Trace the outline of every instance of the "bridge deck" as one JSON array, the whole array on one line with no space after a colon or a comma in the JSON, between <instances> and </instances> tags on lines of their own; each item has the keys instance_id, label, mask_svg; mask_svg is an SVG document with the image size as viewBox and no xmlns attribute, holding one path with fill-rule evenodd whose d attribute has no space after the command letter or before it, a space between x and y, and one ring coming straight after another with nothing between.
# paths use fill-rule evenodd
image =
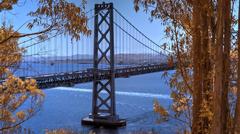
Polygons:
<instances>
[{"instance_id":1,"label":"bridge deck","mask_svg":"<svg viewBox=\"0 0 240 134\"><path fill-rule=\"evenodd\" d=\"M75 84L89 82L93 81L93 73L94 73L92 69L88 69L88 70L74 72L57 74L52 74L40 76L32 77L26 77L22 79L26 79L31 78L36 79L39 88L43 89L44 88L51 88L61 86L72 86ZM137 66L131 67L119 68L115 69L115 77L117 78L124 77L128 77L136 75L145 74L149 73L162 71L167 70L171 70L175 68L173 67L169 67L168 65L164 64L159 64L161 65L157 65ZM107 69L103 70L99 70L95 73L97 73L97 76L96 76L98 80L103 80L109 78L111 74L109 70Z\"/></svg>"}]
</instances>

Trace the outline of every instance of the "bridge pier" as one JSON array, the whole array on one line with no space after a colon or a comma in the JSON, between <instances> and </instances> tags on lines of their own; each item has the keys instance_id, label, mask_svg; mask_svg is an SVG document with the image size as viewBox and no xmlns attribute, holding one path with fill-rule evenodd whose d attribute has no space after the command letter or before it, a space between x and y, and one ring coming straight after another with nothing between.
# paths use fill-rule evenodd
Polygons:
<instances>
[{"instance_id":1,"label":"bridge pier","mask_svg":"<svg viewBox=\"0 0 240 134\"><path fill-rule=\"evenodd\" d=\"M85 125L105 126L108 127L118 127L126 125L126 120L120 119L116 113L115 94L115 82L114 59L114 34L113 29L114 25L113 20L113 3L105 3L101 4L95 4L94 37L94 53L93 82L93 86L92 109L92 113L90 113L88 117L82 119L82 124ZM110 75L108 79L104 81L100 80L98 75L101 70L101 64L104 62L107 67L110 68ZM102 27L103 23L107 23L107 27Z\"/></svg>"},{"instance_id":2,"label":"bridge pier","mask_svg":"<svg viewBox=\"0 0 240 134\"><path fill-rule=\"evenodd\" d=\"M90 115L88 116L90 117L86 117L82 119L82 125L88 125L99 126L97 127L102 126L106 127L115 128L125 126L126 126L126 121L125 119L121 119L117 118L115 119L103 118L105 117L101 118L95 118Z\"/></svg>"}]
</instances>

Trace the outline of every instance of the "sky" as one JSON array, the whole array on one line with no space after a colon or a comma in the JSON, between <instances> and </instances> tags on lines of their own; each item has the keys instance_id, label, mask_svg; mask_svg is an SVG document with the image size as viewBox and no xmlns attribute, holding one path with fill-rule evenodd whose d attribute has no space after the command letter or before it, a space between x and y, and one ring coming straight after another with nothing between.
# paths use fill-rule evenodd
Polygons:
<instances>
[{"instance_id":1,"label":"sky","mask_svg":"<svg viewBox=\"0 0 240 134\"><path fill-rule=\"evenodd\" d=\"M150 17L151 16L142 10L142 9L137 12L136 13L134 9L134 5L133 1L135 0L88 0L87 8L90 9L88 8L92 9L96 3L108 2L112 2L115 8L121 13L132 23L141 31L157 43L160 43L161 39L164 37L163 34L164 26L162 25L160 20L154 20L152 23L149 19ZM74 1L78 1L80 0L76 0Z\"/></svg>"},{"instance_id":2,"label":"sky","mask_svg":"<svg viewBox=\"0 0 240 134\"><path fill-rule=\"evenodd\" d=\"M149 14L145 12L141 8L137 13L136 11L135 13L133 0L87 0L86 11L90 11L89 10L94 8L94 4L100 4L103 2L112 2L115 9L116 8L122 14L142 32L152 39L155 42L160 45L164 43L164 26L162 25L160 20L156 20L152 21L149 20L150 16ZM32 19L26 14L30 11L34 11L37 7L36 0L20 0L19 4L18 5L14 7L14 9L9 12L1 12L1 20L5 20L3 19L6 18L7 23L13 24L15 29L17 29L23 25L26 21ZM76 3L74 4L79 5L81 4L81 0L68 0L71 2ZM20 29L20 32L25 33L31 32L24 27ZM26 2L23 1L28 1Z\"/></svg>"},{"instance_id":3,"label":"sky","mask_svg":"<svg viewBox=\"0 0 240 134\"><path fill-rule=\"evenodd\" d=\"M103 2L107 2L105 3L111 2L113 3L115 8L119 10L125 17L139 29L153 40L158 43L163 37L163 30L164 26L162 25L161 24L160 20L154 20L152 23L149 19L150 15L145 12L142 10L135 12L134 7L133 0L87 0L87 2L86 11L87 11L94 8L94 4L99 4ZM29 2L23 3L24 0L20 0L20 4L17 5L12 11L5 14L5 15L9 22L14 24L16 28L22 25L25 21L30 19L27 15L28 12L37 8L35 1L37 0L26 0ZM81 3L81 0L68 0L78 5Z\"/></svg>"}]
</instances>

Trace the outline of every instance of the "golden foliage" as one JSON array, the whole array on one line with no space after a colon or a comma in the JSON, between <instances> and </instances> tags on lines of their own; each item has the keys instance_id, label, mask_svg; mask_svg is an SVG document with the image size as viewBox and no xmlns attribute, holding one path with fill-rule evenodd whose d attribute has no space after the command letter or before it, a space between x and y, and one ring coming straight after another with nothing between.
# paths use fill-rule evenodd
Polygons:
<instances>
[{"instance_id":1,"label":"golden foliage","mask_svg":"<svg viewBox=\"0 0 240 134\"><path fill-rule=\"evenodd\" d=\"M19 35L19 33L13 31L13 27L7 28L4 24L0 29L0 42L0 75L1 79L0 86L0 131L6 132L6 129L10 129L17 126L35 114L39 109L41 105L44 96L41 90L36 86L36 81L31 79L23 80L12 75L10 70L14 70L14 69L18 68L18 64L21 60L24 50L18 47L18 38L12 38L3 42L1 42L10 36L15 35ZM18 111L18 110L27 100L31 100L28 108L24 110Z\"/></svg>"},{"instance_id":2,"label":"golden foliage","mask_svg":"<svg viewBox=\"0 0 240 134\"><path fill-rule=\"evenodd\" d=\"M167 119L167 118L169 114L159 103L156 99L154 102L154 112L157 112L158 113L166 119Z\"/></svg>"},{"instance_id":3,"label":"golden foliage","mask_svg":"<svg viewBox=\"0 0 240 134\"><path fill-rule=\"evenodd\" d=\"M79 40L80 36L80 32L88 36L91 32L88 28L87 23L88 19L85 15L85 8L86 0L82 0L82 5L83 6L79 7L72 3L66 0L39 0L37 9L33 11L28 14L33 20L25 25L31 32L29 33L17 33L19 32L14 30L13 26L7 27L5 23L1 26L0 31L0 79L1 77L0 86L0 131L6 131L19 126L19 125L33 116L40 109L44 96L43 92L39 89L38 89L36 81L32 79L21 80L21 79L14 76L14 75L10 72L19 67L19 63L22 59L22 54L25 50L18 46L18 40L21 38L35 36L39 37L39 40L43 40L47 39L49 35L57 35L62 33L71 35L72 39ZM0 12L6 10L12 10L15 5L19 3L19 0L2 0L0 3ZM31 29L37 28L42 30L32 33ZM21 110L21 106L27 102L27 108Z\"/></svg>"},{"instance_id":4,"label":"golden foliage","mask_svg":"<svg viewBox=\"0 0 240 134\"><path fill-rule=\"evenodd\" d=\"M20 124L31 117L32 116L38 111L41 106L43 99L44 95L42 91L41 90L37 88L36 81L31 79L29 81L28 79L24 81L18 78L13 76L12 74L8 72L7 74L7 78L5 80L1 85L0 83L0 122L1 120L0 126L0 130L3 130L11 128L16 126ZM29 101L29 107L24 110L18 111L19 107L21 107L28 99Z\"/></svg>"},{"instance_id":5,"label":"golden foliage","mask_svg":"<svg viewBox=\"0 0 240 134\"><path fill-rule=\"evenodd\" d=\"M72 134L76 133L70 130L64 129L58 129L56 130L50 130L52 131L48 130L44 133L46 134Z\"/></svg>"},{"instance_id":6,"label":"golden foliage","mask_svg":"<svg viewBox=\"0 0 240 134\"><path fill-rule=\"evenodd\" d=\"M14 4L16 4L18 0L2 0L0 3L0 12L3 10L11 10L12 9Z\"/></svg>"},{"instance_id":7,"label":"golden foliage","mask_svg":"<svg viewBox=\"0 0 240 134\"><path fill-rule=\"evenodd\" d=\"M85 35L89 35L92 33L91 32L88 28L87 24L88 20L87 16L85 14L85 8L86 0L82 0L82 6L80 7L76 6L75 4L70 2L66 0L39 0L38 3L38 8L34 11L28 13L28 16L32 17L32 21L28 22L25 23L27 23L26 27L30 30L37 27L39 29L43 29L41 30L36 32L26 33L16 34L12 34L0 41L0 45L1 44L13 38L19 38L33 36L38 36L40 40L44 40L44 39L48 38L49 35L58 35L64 33L65 35L67 34L71 36L73 41L73 39L78 40L80 39L80 33L83 33ZM18 0L5 0L1 2L0 3L0 12L4 10L11 10L15 4L16 4L20 1Z\"/></svg>"},{"instance_id":8,"label":"golden foliage","mask_svg":"<svg viewBox=\"0 0 240 134\"><path fill-rule=\"evenodd\" d=\"M191 129L191 124L192 116L191 112L192 100L191 96L192 90L192 76L191 72L192 68L191 61L191 45L192 41L191 34L191 20L192 16L191 5L185 0L175 1L177 0L135 0L135 9L139 10L139 5L143 5L145 10L150 10L150 14L152 18L160 19L164 22L165 28L165 35L171 40L165 43L173 52L169 57L168 62L168 66L172 66L177 59L177 65L176 72L169 77L171 79L167 78L172 91L171 96L173 99L173 103L170 109L174 112L174 116L168 114L168 117L172 117L180 121L185 124L186 128L185 132L189 133L188 129ZM154 110L159 113L164 115L167 114L165 109L161 107L158 109L155 108L161 104L154 102ZM164 74L164 78L169 76Z\"/></svg>"},{"instance_id":9,"label":"golden foliage","mask_svg":"<svg viewBox=\"0 0 240 134\"><path fill-rule=\"evenodd\" d=\"M5 69L7 68L11 68L16 67L16 66L20 60L21 60L22 56L23 49L19 48L17 44L17 39L12 39L5 42L1 43L0 44L0 77L2 77L4 72L6 71ZM2 41L11 35L19 35L18 33L14 32L13 27L6 28L6 27L4 24L1 28L0 26L0 42Z\"/></svg>"},{"instance_id":10,"label":"golden foliage","mask_svg":"<svg viewBox=\"0 0 240 134\"><path fill-rule=\"evenodd\" d=\"M90 35L91 31L88 29L87 24L88 19L85 15L84 9L84 5L83 4L83 8L77 7L76 5L65 0L54 0L56 1L48 0L43 0L39 1L39 7L35 10L37 11L31 12L29 14L30 16L35 18L33 21L28 24L28 28L31 29L35 26L41 26L44 28L49 28L54 31L61 32L71 35L73 40L74 39L79 40L80 38L80 33L82 33L86 35ZM43 17L48 18L47 20L48 22L42 20ZM83 1L82 3L85 3L84 0Z\"/></svg>"},{"instance_id":11,"label":"golden foliage","mask_svg":"<svg viewBox=\"0 0 240 134\"><path fill-rule=\"evenodd\" d=\"M224 12L223 16L226 22L222 29L226 33L217 35L217 26L220 22L217 18L217 14L219 14L217 1L209 1L201 0L203 1L183 0L134 0L135 10L139 11L140 7L143 7L145 11L150 11L150 16L154 19L161 19L161 20L165 26L165 35L170 39L165 45L169 47L173 52L168 60L168 64L172 66L173 61L177 60L177 67L175 73L170 76L170 80L168 82L172 91L171 97L173 98L173 103L171 109L174 111L176 119L184 119L188 127L186 130L191 130L193 121L198 120L199 128L198 127L199 133L206 133L210 132L211 122L213 119L213 109L217 106L213 106L213 93L219 90L214 87L216 76L216 68L220 68L216 61L216 58L220 59L216 54L216 46L220 44L224 45L224 58L221 57L224 64L224 71L222 83L225 86L223 90L230 94L233 94L229 91L236 91L236 80L236 68L237 54L235 49L234 51L234 35L228 32L229 25L227 26L228 21L230 20L227 15L231 16L229 11ZM222 41L217 45L217 36L221 36L226 39ZM229 36L233 36L233 45L228 40L230 40ZM232 25L234 26L236 21L232 17ZM222 104L226 105L228 100L225 100ZM229 51L229 57L228 54L228 45L231 47ZM155 106L160 104L154 104L154 109L157 113ZM221 108L228 110L227 106ZM226 3L232 3L229 1L223 1ZM193 113L194 108L198 109ZM226 94L224 98L229 98ZM227 69L229 65L231 69ZM164 72L164 76L168 76ZM223 6L227 6L224 3ZM194 41L196 45L193 45ZM228 86L229 82L231 86ZM219 110L219 113L223 111Z\"/></svg>"}]
</instances>

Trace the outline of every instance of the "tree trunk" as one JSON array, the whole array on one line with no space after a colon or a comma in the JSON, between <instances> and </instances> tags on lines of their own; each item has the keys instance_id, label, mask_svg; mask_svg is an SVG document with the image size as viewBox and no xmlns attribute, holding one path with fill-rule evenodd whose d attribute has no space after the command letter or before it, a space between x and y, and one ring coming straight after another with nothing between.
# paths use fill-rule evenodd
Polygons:
<instances>
[{"instance_id":1,"label":"tree trunk","mask_svg":"<svg viewBox=\"0 0 240 134\"><path fill-rule=\"evenodd\" d=\"M221 134L223 133L222 124L222 117L221 108L222 102L223 84L223 43L222 45L223 39L223 30L224 20L223 15L224 13L223 8L223 4L224 6L223 0L218 0L217 15L217 22L216 39L216 43L215 48L216 52L215 53L216 57L215 62L215 73L214 82L213 101L213 115L212 128L211 133L214 134Z\"/></svg>"},{"instance_id":2,"label":"tree trunk","mask_svg":"<svg viewBox=\"0 0 240 134\"><path fill-rule=\"evenodd\" d=\"M230 68L230 59L229 54L230 56L231 38L231 1L229 0L225 0L224 3L224 12L225 10L224 18L225 22L224 33L224 44L223 67L223 84L222 101L222 122L222 128L224 133L228 133L228 129L229 130L227 126L228 126L229 109L228 96L229 86Z\"/></svg>"},{"instance_id":3,"label":"tree trunk","mask_svg":"<svg viewBox=\"0 0 240 134\"><path fill-rule=\"evenodd\" d=\"M192 124L192 133L198 133L199 123L200 123L199 120L200 120L199 115L200 110L202 101L202 92L201 67L201 62L200 58L201 52L201 45L200 26L200 17L201 17L199 13L200 9L200 5L199 1L193 1L193 27L192 31L193 45L192 56L193 54L193 102L192 113L193 117Z\"/></svg>"},{"instance_id":4,"label":"tree trunk","mask_svg":"<svg viewBox=\"0 0 240 134\"><path fill-rule=\"evenodd\" d=\"M237 100L235 112L234 127L234 133L238 134L239 132L240 134L240 59L239 61L240 57L239 59L240 55L240 8L239 6L238 15L238 35L237 39L238 43L238 64L237 77L238 75L237 82ZM240 0L239 0L239 4L240 4Z\"/></svg>"},{"instance_id":5,"label":"tree trunk","mask_svg":"<svg viewBox=\"0 0 240 134\"><path fill-rule=\"evenodd\" d=\"M203 86L203 90L202 92L203 98L207 103L208 108L210 108L210 103L212 100L210 99L211 95L210 94L212 91L212 78L211 73L212 71L210 58L209 35L209 23L207 17L208 19L208 12L206 8L203 8L201 14L201 20L202 40L202 59L201 64L202 62L202 70ZM210 125L210 122L209 117L205 117L203 120L202 129L205 132L209 132L210 128L209 123ZM207 4L209 4L207 0L203 0L202 3L202 7L206 7L210 6Z\"/></svg>"}]
</instances>

